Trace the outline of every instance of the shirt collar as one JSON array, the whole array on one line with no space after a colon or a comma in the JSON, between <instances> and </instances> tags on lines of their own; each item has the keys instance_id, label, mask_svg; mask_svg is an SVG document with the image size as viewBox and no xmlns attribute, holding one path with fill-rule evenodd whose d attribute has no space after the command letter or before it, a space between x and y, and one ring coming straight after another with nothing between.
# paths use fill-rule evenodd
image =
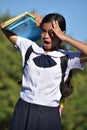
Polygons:
<instances>
[{"instance_id":1,"label":"shirt collar","mask_svg":"<svg viewBox=\"0 0 87 130\"><path fill-rule=\"evenodd\" d=\"M60 49L58 51L54 50L56 51L48 52L47 55L54 57L61 57L67 55L69 53L67 51ZM34 43L33 43L32 47L34 52L38 54L45 54L43 47L38 45Z\"/></svg>"}]
</instances>

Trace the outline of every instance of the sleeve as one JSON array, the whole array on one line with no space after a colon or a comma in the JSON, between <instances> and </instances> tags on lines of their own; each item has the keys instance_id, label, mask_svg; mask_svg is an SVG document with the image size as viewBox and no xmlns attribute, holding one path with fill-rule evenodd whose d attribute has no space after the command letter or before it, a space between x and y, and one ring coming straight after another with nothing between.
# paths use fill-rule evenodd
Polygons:
<instances>
[{"instance_id":1,"label":"sleeve","mask_svg":"<svg viewBox=\"0 0 87 130\"><path fill-rule=\"evenodd\" d=\"M82 53L78 52L69 52L69 56L68 65L70 70L73 69L84 69L84 63L80 63L80 54Z\"/></svg>"},{"instance_id":2,"label":"sleeve","mask_svg":"<svg viewBox=\"0 0 87 130\"><path fill-rule=\"evenodd\" d=\"M28 39L20 37L18 37L17 41L14 47L20 51L21 52L22 62L23 66L24 65L25 57L26 52L30 45L32 45L34 42Z\"/></svg>"},{"instance_id":3,"label":"sleeve","mask_svg":"<svg viewBox=\"0 0 87 130\"><path fill-rule=\"evenodd\" d=\"M29 46L33 44L34 43L30 40L25 38L19 37L18 37L17 41L14 47L20 51L21 53L24 49L26 51Z\"/></svg>"}]
</instances>

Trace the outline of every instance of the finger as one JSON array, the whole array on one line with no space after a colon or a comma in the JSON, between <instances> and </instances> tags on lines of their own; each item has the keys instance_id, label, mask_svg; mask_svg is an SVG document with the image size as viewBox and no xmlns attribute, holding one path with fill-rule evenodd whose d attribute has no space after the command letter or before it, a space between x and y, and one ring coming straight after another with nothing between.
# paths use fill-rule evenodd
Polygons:
<instances>
[{"instance_id":1,"label":"finger","mask_svg":"<svg viewBox=\"0 0 87 130\"><path fill-rule=\"evenodd\" d=\"M53 20L52 22L52 26L54 29L55 25L55 20Z\"/></svg>"},{"instance_id":2,"label":"finger","mask_svg":"<svg viewBox=\"0 0 87 130\"><path fill-rule=\"evenodd\" d=\"M57 28L59 25L58 26L58 21L53 20L52 25L53 28Z\"/></svg>"},{"instance_id":3,"label":"finger","mask_svg":"<svg viewBox=\"0 0 87 130\"><path fill-rule=\"evenodd\" d=\"M49 30L49 32L48 32L51 37L54 37L55 34L54 34L53 30Z\"/></svg>"}]
</instances>

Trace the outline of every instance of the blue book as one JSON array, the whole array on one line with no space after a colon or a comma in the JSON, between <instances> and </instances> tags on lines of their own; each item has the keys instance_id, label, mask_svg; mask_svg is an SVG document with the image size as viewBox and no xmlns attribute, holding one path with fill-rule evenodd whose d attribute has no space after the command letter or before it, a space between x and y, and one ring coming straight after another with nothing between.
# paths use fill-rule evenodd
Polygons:
<instances>
[{"instance_id":1,"label":"blue book","mask_svg":"<svg viewBox=\"0 0 87 130\"><path fill-rule=\"evenodd\" d=\"M7 25L6 23L5 28L11 31L17 35L22 37L30 39L34 41L36 41L40 39L40 34L41 32L40 27L35 26L35 19L32 15L27 12L26 12L22 15L17 16L19 17L15 17L7 21Z\"/></svg>"}]
</instances>

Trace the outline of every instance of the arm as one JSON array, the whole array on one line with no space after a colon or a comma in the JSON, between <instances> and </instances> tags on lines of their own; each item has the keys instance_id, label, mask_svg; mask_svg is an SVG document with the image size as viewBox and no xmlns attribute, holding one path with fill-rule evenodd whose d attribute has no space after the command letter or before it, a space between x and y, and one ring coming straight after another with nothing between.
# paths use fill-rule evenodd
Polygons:
<instances>
[{"instance_id":1,"label":"arm","mask_svg":"<svg viewBox=\"0 0 87 130\"><path fill-rule=\"evenodd\" d=\"M3 29L3 24L1 24L0 27L3 32L10 41L14 44L16 44L16 43L18 36L10 31L4 28ZM36 22L35 20L35 25L38 26L39 26L42 20L42 16L36 13L31 13L35 18Z\"/></svg>"},{"instance_id":2,"label":"arm","mask_svg":"<svg viewBox=\"0 0 87 130\"><path fill-rule=\"evenodd\" d=\"M87 44L86 44L83 42L81 42L77 40L71 38L65 35L65 40L63 40L67 42L82 52L80 56L80 63L84 63L87 62Z\"/></svg>"},{"instance_id":3,"label":"arm","mask_svg":"<svg viewBox=\"0 0 87 130\"><path fill-rule=\"evenodd\" d=\"M83 63L83 62L87 62L87 44L85 44L85 43L72 38L68 36L62 31L61 30L58 24L58 22L53 21L52 26L54 27L52 29L54 33L57 37L63 41L64 41L70 44L76 48L80 51L82 52L80 56L80 62Z\"/></svg>"},{"instance_id":4,"label":"arm","mask_svg":"<svg viewBox=\"0 0 87 130\"><path fill-rule=\"evenodd\" d=\"M82 52L80 56L80 63L82 63L87 62L87 45L84 43L77 40L71 38L65 35L65 37L64 41L68 42L70 44Z\"/></svg>"},{"instance_id":5,"label":"arm","mask_svg":"<svg viewBox=\"0 0 87 130\"><path fill-rule=\"evenodd\" d=\"M80 63L84 63L87 62L87 56L82 53L81 52L80 59Z\"/></svg>"},{"instance_id":6,"label":"arm","mask_svg":"<svg viewBox=\"0 0 87 130\"><path fill-rule=\"evenodd\" d=\"M14 44L16 44L16 43L18 36L15 35L15 34L8 30L4 28L3 29L1 24L0 27L2 31L9 40Z\"/></svg>"}]
</instances>

